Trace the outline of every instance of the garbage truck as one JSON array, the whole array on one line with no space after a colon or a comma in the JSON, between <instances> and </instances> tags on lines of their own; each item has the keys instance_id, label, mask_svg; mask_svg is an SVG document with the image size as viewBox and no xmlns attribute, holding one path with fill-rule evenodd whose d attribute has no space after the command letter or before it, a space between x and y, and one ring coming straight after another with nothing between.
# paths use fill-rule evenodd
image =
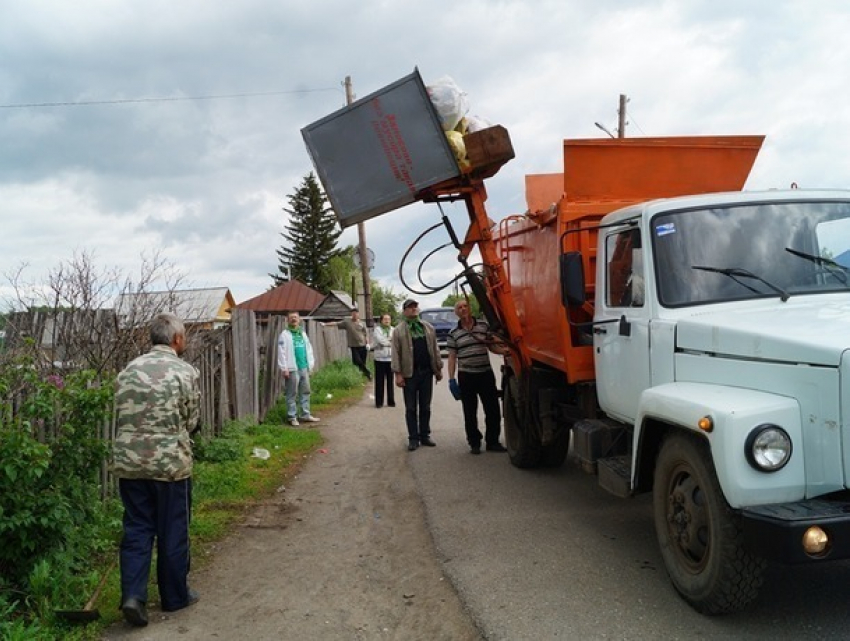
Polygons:
<instances>
[{"instance_id":1,"label":"garbage truck","mask_svg":"<svg viewBox=\"0 0 850 641\"><path fill-rule=\"evenodd\" d=\"M511 348L502 368L504 424L510 463L520 468L562 465L567 457L611 494L625 498L650 492L659 549L673 587L696 611L711 615L738 611L756 599L767 563L825 563L850 556L850 190L743 190L764 138L760 136L704 136L563 140L563 172L525 177L526 211L493 222L486 209L486 181L515 156L507 129L495 125L464 136L464 162L449 145L417 71L302 130L306 145L341 224L346 226L413 202L463 202L470 224L462 239L442 215L469 287L476 295L493 333L480 339L501 341ZM480 253L480 264L469 264L473 249Z\"/></svg>"}]
</instances>

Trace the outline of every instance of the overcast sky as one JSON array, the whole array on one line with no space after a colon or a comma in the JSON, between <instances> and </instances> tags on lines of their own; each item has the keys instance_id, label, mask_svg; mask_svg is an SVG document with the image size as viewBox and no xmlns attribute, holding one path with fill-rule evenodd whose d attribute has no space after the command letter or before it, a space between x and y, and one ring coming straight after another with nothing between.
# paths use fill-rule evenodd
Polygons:
<instances>
[{"instance_id":1,"label":"overcast sky","mask_svg":"<svg viewBox=\"0 0 850 641\"><path fill-rule=\"evenodd\" d=\"M618 95L629 96L627 136L762 134L768 136L746 188L843 187L850 185L850 84L850 5L846 1L734 0L487 0L462 2L397 0L243 0L231 3L194 0L0 0L0 274L9 275L26 263L26 280L38 283L46 271L82 251L92 254L97 266L138 272L141 254L158 249L196 287L227 286L238 303L266 291L276 268L287 197L313 169L300 130L345 105L344 78L350 75L356 96L365 96L418 69L426 83L448 74L467 93L472 113L508 128L517 157L488 182L488 211L494 220L525 210L523 175L561 171L562 139L605 136L593 123L616 129ZM403 251L441 215L435 205L413 204L365 223L367 244L377 255L372 277L404 295L397 273ZM458 264L450 248L430 259L421 273L432 286L448 281ZM411 282L420 257L448 240L445 234L432 234L411 259ZM463 211L449 210L461 236L465 230ZM343 233L341 244L357 244L356 226ZM0 279L0 303L10 299L6 278ZM425 305L439 303L445 292L420 299ZM21 106L69 102L64 106Z\"/></svg>"}]
</instances>

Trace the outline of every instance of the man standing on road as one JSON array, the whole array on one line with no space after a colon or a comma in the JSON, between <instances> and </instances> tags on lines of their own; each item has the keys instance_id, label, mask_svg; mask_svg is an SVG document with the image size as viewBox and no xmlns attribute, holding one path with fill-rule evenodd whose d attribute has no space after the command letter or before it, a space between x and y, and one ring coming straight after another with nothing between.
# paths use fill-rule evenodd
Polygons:
<instances>
[{"instance_id":1,"label":"man standing on road","mask_svg":"<svg viewBox=\"0 0 850 641\"><path fill-rule=\"evenodd\" d=\"M121 609L127 622L136 627L147 626L148 584L154 539L157 544L157 578L162 610L168 612L182 609L198 601L198 594L187 585L190 560L189 526L191 507L191 478L193 463L191 435L199 425L200 408L199 373L194 367L180 358L186 347L185 327L174 314L159 314L153 320L150 327L151 350L128 364L117 377L115 398L117 430L112 453L112 469L118 479L120 495L124 508L122 541L120 547Z\"/></svg>"},{"instance_id":2,"label":"man standing on road","mask_svg":"<svg viewBox=\"0 0 850 641\"><path fill-rule=\"evenodd\" d=\"M495 376L491 366L489 352L504 354L504 347L493 342L487 321L473 318L468 301L461 299L454 306L455 313L459 320L456 328L451 331L447 340L449 385L454 395L458 390L463 409L465 431L471 454L480 454L482 435L478 427L478 398L480 397L485 416L485 443L488 452L506 452L506 448L500 443L501 419ZM456 369L459 376L455 380Z\"/></svg>"},{"instance_id":3,"label":"man standing on road","mask_svg":"<svg viewBox=\"0 0 850 641\"><path fill-rule=\"evenodd\" d=\"M368 380L372 381L372 376L366 364L367 354L370 347L369 334L366 323L360 319L358 308L353 308L350 319L325 323L322 325L329 326L335 325L346 330L347 344L350 349L352 361L360 370Z\"/></svg>"},{"instance_id":4,"label":"man standing on road","mask_svg":"<svg viewBox=\"0 0 850 641\"><path fill-rule=\"evenodd\" d=\"M430 420L434 378L439 382L442 378L442 361L436 339L436 332L431 324L420 319L418 302L409 298L403 305L403 318L393 332L392 345L392 369L395 374L396 385L402 388L405 405L405 416L409 439L408 450L413 452L421 445L434 447L436 444L431 438Z\"/></svg>"},{"instance_id":5,"label":"man standing on road","mask_svg":"<svg viewBox=\"0 0 850 641\"><path fill-rule=\"evenodd\" d=\"M288 421L294 427L299 426L300 422L312 423L319 422L319 418L312 416L310 408L311 389L310 384L310 373L315 365L313 349L308 335L303 330L299 313L292 310L287 317L288 323L278 338L278 367L284 379L285 393Z\"/></svg>"}]
</instances>

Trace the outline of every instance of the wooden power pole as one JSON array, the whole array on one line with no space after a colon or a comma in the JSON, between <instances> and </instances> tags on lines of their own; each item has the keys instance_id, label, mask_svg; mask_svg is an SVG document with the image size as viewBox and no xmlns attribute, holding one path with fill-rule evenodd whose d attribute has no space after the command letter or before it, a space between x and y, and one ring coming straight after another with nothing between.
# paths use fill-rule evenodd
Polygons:
<instances>
[{"instance_id":1,"label":"wooden power pole","mask_svg":"<svg viewBox=\"0 0 850 641\"><path fill-rule=\"evenodd\" d=\"M360 260L360 264L363 283L364 304L365 310L361 310L363 313L362 318L370 328L373 324L373 320L370 277L369 275L370 267L365 235L365 223L360 221L357 225L358 231L358 253ZM345 85L346 104L349 105L354 102L354 97L351 76L345 76ZM353 303L357 304L356 297Z\"/></svg>"}]
</instances>

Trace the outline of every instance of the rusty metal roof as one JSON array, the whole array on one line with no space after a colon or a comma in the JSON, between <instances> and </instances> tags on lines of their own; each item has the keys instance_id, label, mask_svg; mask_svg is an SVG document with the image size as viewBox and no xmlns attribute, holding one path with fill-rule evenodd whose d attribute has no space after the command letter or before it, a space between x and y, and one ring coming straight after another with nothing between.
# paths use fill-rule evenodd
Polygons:
<instances>
[{"instance_id":1,"label":"rusty metal roof","mask_svg":"<svg viewBox=\"0 0 850 641\"><path fill-rule=\"evenodd\" d=\"M313 310L325 299L324 295L297 280L291 280L260 295L240 303L236 308L268 313L282 313L290 311L297 311L302 314L306 314Z\"/></svg>"}]
</instances>

